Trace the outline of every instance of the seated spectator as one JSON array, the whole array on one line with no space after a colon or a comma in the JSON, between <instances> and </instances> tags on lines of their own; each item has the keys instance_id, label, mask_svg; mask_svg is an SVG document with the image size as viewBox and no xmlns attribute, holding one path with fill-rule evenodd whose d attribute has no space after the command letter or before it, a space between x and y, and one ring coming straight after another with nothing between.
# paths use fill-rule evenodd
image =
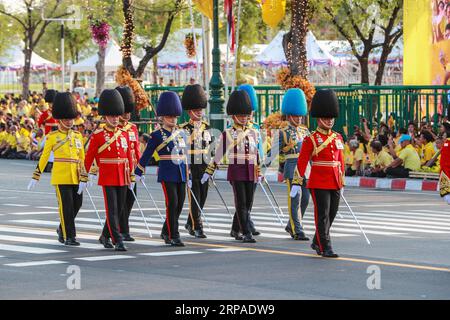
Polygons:
<instances>
[{"instance_id":1,"label":"seated spectator","mask_svg":"<svg viewBox=\"0 0 450 320\"><path fill-rule=\"evenodd\" d=\"M360 170L362 169L362 165L364 157L364 153L362 149L359 148L359 141L355 139L349 141L349 144L350 150L353 156L353 161L352 165L348 168L347 167L346 174L347 176L351 176L360 175Z\"/></svg>"},{"instance_id":2,"label":"seated spectator","mask_svg":"<svg viewBox=\"0 0 450 320\"><path fill-rule=\"evenodd\" d=\"M386 177L386 172L385 174L384 169L390 165L393 161L392 157L389 153L384 150L381 142L376 140L372 142L370 146L374 155L374 159L371 165L370 172L370 176L373 177Z\"/></svg>"},{"instance_id":3,"label":"seated spectator","mask_svg":"<svg viewBox=\"0 0 450 320\"><path fill-rule=\"evenodd\" d=\"M421 165L425 165L427 162L431 160L436 152L433 142L434 142L434 139L432 135L429 131L423 131L420 136L420 142L422 146L421 151Z\"/></svg>"},{"instance_id":4,"label":"seated spectator","mask_svg":"<svg viewBox=\"0 0 450 320\"><path fill-rule=\"evenodd\" d=\"M409 177L409 171L418 171L420 168L420 158L417 152L414 148L411 143L411 135L403 134L399 140L399 142L401 149L398 155L394 157L394 161L388 166L383 170L387 175L396 178L405 178Z\"/></svg>"},{"instance_id":5,"label":"seated spectator","mask_svg":"<svg viewBox=\"0 0 450 320\"><path fill-rule=\"evenodd\" d=\"M6 137L5 144L0 153L0 158L7 158L12 154L16 152L17 144L16 136L17 130L17 126L11 123L8 128L7 131L8 133Z\"/></svg>"}]
</instances>

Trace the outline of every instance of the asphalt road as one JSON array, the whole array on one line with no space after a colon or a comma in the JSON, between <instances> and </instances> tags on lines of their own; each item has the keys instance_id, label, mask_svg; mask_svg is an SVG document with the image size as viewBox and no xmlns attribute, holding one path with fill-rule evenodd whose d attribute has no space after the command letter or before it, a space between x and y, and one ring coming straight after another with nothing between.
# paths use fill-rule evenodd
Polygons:
<instances>
[{"instance_id":1,"label":"asphalt road","mask_svg":"<svg viewBox=\"0 0 450 320\"><path fill-rule=\"evenodd\" d=\"M142 187L138 187L138 196L154 238L149 237L139 210L132 211L131 230L137 241L127 244L128 252L120 253L103 248L97 241L101 227L89 198L85 194L83 207L76 220L78 240L82 243L81 247L66 247L57 242L55 231L58 221L56 197L48 174L44 174L35 190L27 192L26 187L35 166L34 162L0 160L0 299L450 299L450 207L444 204L436 193L425 192L381 191L347 188L345 195L370 239L371 245L367 244L344 204L332 228L333 248L342 257L334 260L318 257L309 247L310 242L293 241L278 221L264 194L258 188L252 215L257 228L261 233L256 244L244 244L229 237L231 220L214 189L210 190L205 212L211 229L205 228L208 239L196 239L188 235L184 229L187 211L180 217L180 229L185 248L173 248L166 245L158 238L162 224L157 211ZM150 175L146 180L160 210L164 215L164 202L161 188ZM286 187L282 184L271 184L286 216ZM97 208L104 218L104 206L100 188L96 186L90 190ZM312 201L304 218L307 233L312 237L314 226ZM217 183L229 206L233 207L231 189L226 181Z\"/></svg>"}]
</instances>

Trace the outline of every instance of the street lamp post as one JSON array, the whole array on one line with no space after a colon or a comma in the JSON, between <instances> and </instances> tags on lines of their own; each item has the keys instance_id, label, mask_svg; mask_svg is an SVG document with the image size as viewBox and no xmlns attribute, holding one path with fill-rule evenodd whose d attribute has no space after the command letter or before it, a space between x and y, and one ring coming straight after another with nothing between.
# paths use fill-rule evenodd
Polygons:
<instances>
[{"instance_id":1,"label":"street lamp post","mask_svg":"<svg viewBox=\"0 0 450 320\"><path fill-rule=\"evenodd\" d=\"M212 76L210 82L210 122L212 127L222 131L224 128L224 111L223 106L224 102L223 95L223 86L224 88L220 67L220 59L219 36L219 5L218 0L213 0L213 32L214 44L212 52Z\"/></svg>"}]
</instances>

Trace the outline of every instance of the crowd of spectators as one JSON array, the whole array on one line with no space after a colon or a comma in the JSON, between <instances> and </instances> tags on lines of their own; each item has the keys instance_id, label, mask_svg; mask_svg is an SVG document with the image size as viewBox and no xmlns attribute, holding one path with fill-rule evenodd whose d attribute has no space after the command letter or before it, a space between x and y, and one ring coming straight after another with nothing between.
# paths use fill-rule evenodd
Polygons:
<instances>
[{"instance_id":1,"label":"crowd of spectators","mask_svg":"<svg viewBox=\"0 0 450 320\"><path fill-rule=\"evenodd\" d=\"M440 173L440 151L446 139L450 137L450 123L447 118L439 116L437 124L427 122L425 118L418 124L410 122L406 128L396 129L392 114L386 123L382 122L370 130L367 119L362 119L363 129L355 126L354 134L347 139L345 148L346 176L359 176L405 178L409 177L410 172L417 172Z\"/></svg>"}]
</instances>

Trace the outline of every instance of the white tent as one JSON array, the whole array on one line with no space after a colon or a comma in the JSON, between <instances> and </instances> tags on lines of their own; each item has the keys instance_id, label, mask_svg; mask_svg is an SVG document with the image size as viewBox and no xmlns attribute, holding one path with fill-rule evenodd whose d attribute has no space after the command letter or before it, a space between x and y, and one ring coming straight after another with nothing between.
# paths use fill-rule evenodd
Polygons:
<instances>
[{"instance_id":1,"label":"white tent","mask_svg":"<svg viewBox=\"0 0 450 320\"><path fill-rule=\"evenodd\" d=\"M7 50L3 57L0 57L0 64L1 68L11 70L18 70L24 68L24 63L25 57L23 52L20 46L13 46ZM58 69L59 65L52 62L43 58L37 54L33 52L31 59L31 70L51 70Z\"/></svg>"},{"instance_id":2,"label":"white tent","mask_svg":"<svg viewBox=\"0 0 450 320\"><path fill-rule=\"evenodd\" d=\"M119 46L115 41L111 41L108 46L106 50L105 61L105 72L112 72L116 71L122 64L122 54ZM96 64L98 61L98 55L97 53L78 63L72 65L70 69L71 71L71 75L76 72L96 72ZM137 66L139 62L139 58L132 56L133 65Z\"/></svg>"},{"instance_id":3,"label":"white tent","mask_svg":"<svg viewBox=\"0 0 450 320\"><path fill-rule=\"evenodd\" d=\"M310 67L323 65L332 66L338 66L342 64L341 60L332 56L327 50L320 45L311 31L309 31L306 39L307 59ZM263 52L256 57L256 61L262 65L271 67L276 66L287 65L287 62L282 44L283 36L286 32L281 30L269 44Z\"/></svg>"}]
</instances>

